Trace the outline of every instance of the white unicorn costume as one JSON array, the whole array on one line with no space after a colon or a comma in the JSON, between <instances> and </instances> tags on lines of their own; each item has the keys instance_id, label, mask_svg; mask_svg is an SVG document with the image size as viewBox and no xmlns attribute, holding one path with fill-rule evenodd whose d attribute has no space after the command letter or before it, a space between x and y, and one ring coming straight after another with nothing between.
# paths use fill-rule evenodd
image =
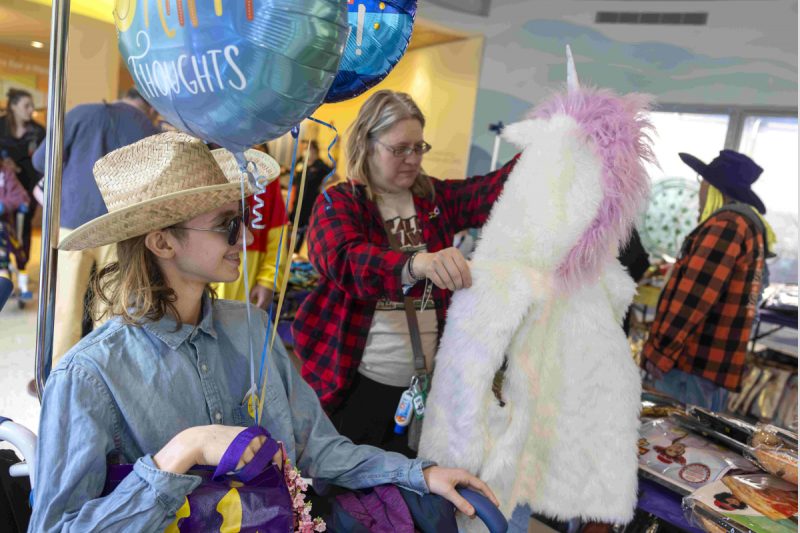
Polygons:
<instances>
[{"instance_id":1,"label":"white unicorn costume","mask_svg":"<svg viewBox=\"0 0 800 533\"><path fill-rule=\"evenodd\" d=\"M616 257L648 195L648 181L642 161L652 160L645 115L650 99L642 95L618 96L608 91L579 88L570 59L568 94L558 94L532 111L529 119L505 127L503 137L523 150L485 227L472 262L472 288L455 292L440 346L421 439L420 456L437 461L440 465L466 468L486 481L499 496L503 512L509 517L516 504L529 503L534 510L563 520L575 517L620 523L631 520L636 502L640 377L620 324L636 287ZM507 366L499 400L492 390L493 378L505 361ZM465 520L467 530L484 527Z\"/></svg>"}]
</instances>

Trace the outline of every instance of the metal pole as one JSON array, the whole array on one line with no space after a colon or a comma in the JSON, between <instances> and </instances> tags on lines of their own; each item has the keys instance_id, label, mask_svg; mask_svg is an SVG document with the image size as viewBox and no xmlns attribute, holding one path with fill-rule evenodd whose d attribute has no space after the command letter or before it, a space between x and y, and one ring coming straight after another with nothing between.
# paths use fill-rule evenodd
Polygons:
<instances>
[{"instance_id":1,"label":"metal pole","mask_svg":"<svg viewBox=\"0 0 800 533\"><path fill-rule=\"evenodd\" d=\"M69 22L70 0L53 0L51 22L47 131L45 154L45 174L39 297L39 305L37 325L36 365L35 370L37 393L41 402L45 379L49 373L52 359L57 257L56 248L58 241L60 210L63 143L63 130L66 84L65 70Z\"/></svg>"},{"instance_id":2,"label":"metal pole","mask_svg":"<svg viewBox=\"0 0 800 533\"><path fill-rule=\"evenodd\" d=\"M498 159L500 146L501 136L504 126L501 120L499 123L489 125L489 130L496 134L494 141L493 150L491 158L490 168L490 172L496 171Z\"/></svg>"}]
</instances>

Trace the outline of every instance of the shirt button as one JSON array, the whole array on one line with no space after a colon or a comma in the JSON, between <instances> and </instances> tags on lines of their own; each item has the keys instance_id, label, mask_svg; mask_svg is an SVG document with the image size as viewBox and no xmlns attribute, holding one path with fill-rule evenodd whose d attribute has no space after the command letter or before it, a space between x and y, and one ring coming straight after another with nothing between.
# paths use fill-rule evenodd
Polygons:
<instances>
[{"instance_id":1,"label":"shirt button","mask_svg":"<svg viewBox=\"0 0 800 533\"><path fill-rule=\"evenodd\" d=\"M220 412L216 412L218 413L215 413L215 419L217 422L221 422L222 420L222 415Z\"/></svg>"},{"instance_id":2,"label":"shirt button","mask_svg":"<svg viewBox=\"0 0 800 533\"><path fill-rule=\"evenodd\" d=\"M201 370L204 372L207 372L208 370L208 368L206 364L202 364L201 366Z\"/></svg>"}]
</instances>

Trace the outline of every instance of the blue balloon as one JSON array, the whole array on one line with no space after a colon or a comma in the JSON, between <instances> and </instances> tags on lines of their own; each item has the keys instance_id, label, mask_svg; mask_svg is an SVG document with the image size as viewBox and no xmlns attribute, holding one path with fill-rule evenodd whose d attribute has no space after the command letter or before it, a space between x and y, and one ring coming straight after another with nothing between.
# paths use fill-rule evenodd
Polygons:
<instances>
[{"instance_id":1,"label":"blue balloon","mask_svg":"<svg viewBox=\"0 0 800 533\"><path fill-rule=\"evenodd\" d=\"M333 83L348 35L347 10L343 0L132 0L116 0L115 15L120 51L140 93L175 127L235 151L281 136L316 110Z\"/></svg>"},{"instance_id":2,"label":"blue balloon","mask_svg":"<svg viewBox=\"0 0 800 533\"><path fill-rule=\"evenodd\" d=\"M411 37L417 6L417 0L347 0L350 34L336 78L325 99L327 103L339 102L357 96L378 83L385 78L405 53Z\"/></svg>"}]
</instances>

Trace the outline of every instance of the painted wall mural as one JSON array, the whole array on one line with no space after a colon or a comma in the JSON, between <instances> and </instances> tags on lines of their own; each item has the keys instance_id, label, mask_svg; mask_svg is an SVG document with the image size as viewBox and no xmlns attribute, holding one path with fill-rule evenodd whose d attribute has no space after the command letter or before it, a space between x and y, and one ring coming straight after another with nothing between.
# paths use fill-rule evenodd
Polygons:
<instances>
[{"instance_id":1,"label":"painted wall mural","mask_svg":"<svg viewBox=\"0 0 800 533\"><path fill-rule=\"evenodd\" d=\"M765 3L724 3L704 3L694 10L709 11L708 26L594 25L594 11L607 9L606 2L587 3L574 1L532 3L520 0L494 1L489 18L468 15L427 3L421 5L420 16L460 31L482 33L486 35L469 163L469 174L488 170L494 138L487 126L498 121L510 123L565 81L563 58L565 44L571 44L580 78L588 83L624 92L640 91L655 94L658 102L666 104L797 107L797 2L788 0ZM675 7L667 2L648 2L648 11L672 11ZM500 160L512 155L512 148L501 146ZM753 24L742 28L741 20L752 20Z\"/></svg>"}]
</instances>

